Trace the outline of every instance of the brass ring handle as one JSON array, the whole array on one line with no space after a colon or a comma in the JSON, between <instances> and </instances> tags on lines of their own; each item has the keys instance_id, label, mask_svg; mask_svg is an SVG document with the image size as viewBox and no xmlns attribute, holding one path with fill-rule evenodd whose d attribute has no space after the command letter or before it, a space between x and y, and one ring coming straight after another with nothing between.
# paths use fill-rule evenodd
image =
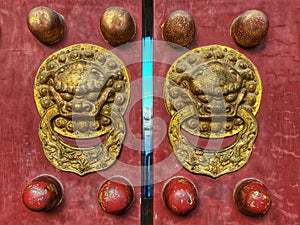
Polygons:
<instances>
[{"instance_id":1,"label":"brass ring handle","mask_svg":"<svg viewBox=\"0 0 300 225\"><path fill-rule=\"evenodd\" d=\"M257 134L257 125L255 117L260 105L262 88L259 74L254 64L244 55L229 47L217 45L211 45L193 49L179 57L172 65L167 74L164 89L166 107L172 118L169 125L169 140L177 158L185 168L191 172L210 176L215 178L227 173L233 172L239 169L246 164L251 154L253 145ZM183 136L181 130L198 138L213 139L220 139L237 135L235 142L231 145L225 148L221 147L215 147L221 149L211 150L207 150L193 146L187 138Z\"/></svg>"},{"instance_id":2,"label":"brass ring handle","mask_svg":"<svg viewBox=\"0 0 300 225\"><path fill-rule=\"evenodd\" d=\"M233 172L245 165L250 157L255 139L257 135L257 125L256 120L252 113L249 112L240 106L237 111L237 116L244 121L244 127L238 134L236 141L231 145L223 149L213 150L207 150L193 146L185 136L181 132L183 122L190 117L192 117L196 113L193 106L188 106L174 114L170 122L168 130L169 138L171 144L175 155L177 158L186 169L194 173L199 174L207 175L215 178L227 173Z\"/></svg>"},{"instance_id":3,"label":"brass ring handle","mask_svg":"<svg viewBox=\"0 0 300 225\"><path fill-rule=\"evenodd\" d=\"M72 172L82 175L99 170L102 170L107 168L113 164L118 156L125 136L125 124L121 115L117 113L111 112L113 124L113 129L110 129L104 141L94 146L81 148L82 147L75 147L68 144L54 131L52 124L53 119L59 115L59 112L56 106L55 106L47 110L46 114L42 117L40 125L39 134L40 139L43 145L44 152L49 161L60 170Z\"/></svg>"},{"instance_id":4,"label":"brass ring handle","mask_svg":"<svg viewBox=\"0 0 300 225\"><path fill-rule=\"evenodd\" d=\"M41 65L36 75L34 86L34 93L36 105L41 117L39 135L47 158L58 169L75 173L81 175L105 169L112 165L116 160L121 150L126 131L126 126L123 117L129 101L130 91L130 81L129 76L125 67L121 60L111 52L99 46L88 44L76 44L62 49L49 56ZM74 140L90 140L95 138L104 140L92 146L81 148L66 143L63 138Z\"/></svg>"}]
</instances>

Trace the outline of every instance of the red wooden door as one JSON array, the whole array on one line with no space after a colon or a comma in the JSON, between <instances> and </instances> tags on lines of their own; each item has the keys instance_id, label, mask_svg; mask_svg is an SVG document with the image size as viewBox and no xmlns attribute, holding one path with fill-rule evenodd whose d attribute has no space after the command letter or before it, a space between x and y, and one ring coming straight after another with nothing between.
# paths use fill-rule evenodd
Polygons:
<instances>
[{"instance_id":1,"label":"red wooden door","mask_svg":"<svg viewBox=\"0 0 300 225\"><path fill-rule=\"evenodd\" d=\"M298 138L300 129L299 116L298 90L300 86L298 65L300 44L299 31L300 18L299 13L300 4L291 0L281 1L197 1L162 1L154 1L154 106L154 194L153 221L154 225L167 224L224 224L228 225L249 224L282 224L295 225L300 224L299 211L300 207ZM0 2L0 53L2 70L0 74L1 83L0 94L0 110L2 117L0 124L0 149L2 162L0 166L1 181L0 224L119 224L140 224L141 146L141 58L142 2L122 1L69 0L63 1L19 1L13 0ZM166 74L170 66L183 52L172 48L162 41L161 26L168 15L177 8L188 11L195 19L197 34L195 40L187 50L201 46L216 44L227 46L237 50L247 56L256 66L260 74L263 90L260 108L256 116L258 124L258 134L251 157L247 164L237 172L224 175L216 179L188 172L175 158L167 136L167 127L171 118L165 106L163 91ZM58 170L46 160L38 134L40 118L34 102L33 84L36 73L41 63L52 53L64 47L79 43L89 43L98 45L113 51L125 64L131 80L131 99L124 117L127 125L127 134L118 162L107 170L89 174L82 177L75 174ZM270 22L269 32L262 48L251 50L245 50L237 46L232 40L229 34L230 24L235 17L249 9L259 9L266 13ZM60 206L49 212L38 213L28 210L22 202L22 191L30 180L41 174L51 174L58 178L64 186L64 199ZM113 48L102 40L99 28L99 19L104 10L111 6L121 6L128 10L136 21L137 33L132 43L122 48ZM270 190L273 203L269 212L261 218L249 217L239 212L235 207L232 195L235 186L241 179L252 177L262 180ZM29 10L40 5L48 6L64 16L68 31L60 42L50 47L39 43L28 30L26 20ZM126 213L119 215L108 214L101 210L98 201L98 189L105 180L114 175L124 176L134 185L135 197L133 205ZM175 176L183 176L191 180L197 187L199 203L194 211L186 216L176 216L166 207L162 198L162 189L167 180Z\"/></svg>"},{"instance_id":2,"label":"red wooden door","mask_svg":"<svg viewBox=\"0 0 300 225\"><path fill-rule=\"evenodd\" d=\"M110 6L120 6L128 10L136 22L137 32L133 42L141 43L141 2L121 1L38 1L1 1L0 6L1 39L0 37L1 65L2 69L0 94L1 110L3 117L0 124L1 168L1 185L0 218L1 224L86 224L140 224L140 145L139 141L141 134L140 80L141 68L140 47L115 48L106 43L101 36L99 27L101 14ZM35 105L33 87L35 76L40 65L49 55L62 48L79 43L88 43L98 45L115 52L126 66L132 85L131 95L135 96L130 103L124 116L127 124L127 135L122 149L122 153L115 164L107 170L93 173L81 177L75 174L58 170L45 158L38 134L40 117ZM59 179L64 188L64 197L62 203L52 211L44 213L33 212L27 209L22 202L22 193L29 181L40 174L50 174ZM50 47L39 43L29 31L27 25L27 16L31 9L38 6L46 6L58 12L64 17L67 29L66 33L60 42ZM117 215L108 214L101 209L98 202L98 193L100 185L108 178L117 175L125 177L134 185L135 197L133 205L125 214Z\"/></svg>"},{"instance_id":3,"label":"red wooden door","mask_svg":"<svg viewBox=\"0 0 300 225\"><path fill-rule=\"evenodd\" d=\"M154 224L196 224L224 224L228 225L251 224L277 225L286 224L300 224L299 211L299 156L297 147L299 143L299 104L298 97L300 84L298 67L300 43L299 35L299 2L290 1L180 1L158 1L154 2L154 40L162 40L162 31L161 26L169 14L175 10L186 10L194 17L197 33L194 42L188 49L215 44L227 46L244 54L256 65L262 81L262 98L260 108L256 116L258 124L258 134L251 157L246 165L237 172L224 175L216 179L191 173L184 169L174 155L167 136L160 133L167 133L167 128L171 118L164 104L163 93L163 83L170 65L183 53L170 48L166 45L157 43L154 50L154 58L156 62L154 67L156 82L154 108L154 143L156 143L154 153L154 178L155 182L154 195ZM230 26L234 18L249 9L257 9L262 11L268 16L270 27L263 47L252 50L246 50L239 47L233 42L230 36ZM233 193L236 183L245 178L255 177L264 182L271 192L273 203L269 212L262 217L255 218L244 215L235 208L233 197ZM166 180L175 176L183 176L190 179L197 186L199 203L195 210L186 216L177 216L165 207L162 197L162 190Z\"/></svg>"}]
</instances>

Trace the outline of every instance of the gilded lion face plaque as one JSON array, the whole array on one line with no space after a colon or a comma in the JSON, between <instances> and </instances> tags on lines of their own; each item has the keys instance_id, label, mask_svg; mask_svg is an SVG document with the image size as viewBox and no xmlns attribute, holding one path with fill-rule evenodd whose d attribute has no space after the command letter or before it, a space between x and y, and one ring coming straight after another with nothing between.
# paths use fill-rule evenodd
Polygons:
<instances>
[{"instance_id":1,"label":"gilded lion face plaque","mask_svg":"<svg viewBox=\"0 0 300 225\"><path fill-rule=\"evenodd\" d=\"M240 169L249 159L257 133L257 125L255 117L259 107L262 91L261 82L257 69L250 60L240 53L228 47L216 45L211 45L194 49L188 52L175 61L168 71L164 89L167 108L172 117L169 125L169 129L168 133L170 142L177 158L185 168L194 173L208 175L212 177L216 177ZM237 134L237 138L233 144L225 148L215 149L203 149L193 145L181 130L183 130L190 135L202 138L224 138Z\"/></svg>"},{"instance_id":2,"label":"gilded lion face plaque","mask_svg":"<svg viewBox=\"0 0 300 225\"><path fill-rule=\"evenodd\" d=\"M120 152L126 131L126 127L123 118L126 109L129 101L130 89L130 83L128 74L122 62L111 52L98 46L89 44L77 44L65 48L58 51L49 56L41 65L36 75L34 86L34 94L36 105L41 117L39 136L42 143L45 154L49 161L57 168L64 171L69 171L81 175L96 171L105 169L112 165L116 160ZM68 143L83 139L95 139L100 140L91 146L85 146L83 147Z\"/></svg>"}]
</instances>

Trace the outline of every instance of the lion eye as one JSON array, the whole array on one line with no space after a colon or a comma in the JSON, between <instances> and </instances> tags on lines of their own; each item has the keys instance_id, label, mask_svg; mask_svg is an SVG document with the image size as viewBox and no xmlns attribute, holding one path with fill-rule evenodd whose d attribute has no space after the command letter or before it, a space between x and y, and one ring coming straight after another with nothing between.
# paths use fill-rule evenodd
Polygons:
<instances>
[{"instance_id":1,"label":"lion eye","mask_svg":"<svg viewBox=\"0 0 300 225\"><path fill-rule=\"evenodd\" d=\"M67 93L62 93L60 94L62 98L66 101L69 101L73 99L73 96L71 94Z\"/></svg>"}]
</instances>

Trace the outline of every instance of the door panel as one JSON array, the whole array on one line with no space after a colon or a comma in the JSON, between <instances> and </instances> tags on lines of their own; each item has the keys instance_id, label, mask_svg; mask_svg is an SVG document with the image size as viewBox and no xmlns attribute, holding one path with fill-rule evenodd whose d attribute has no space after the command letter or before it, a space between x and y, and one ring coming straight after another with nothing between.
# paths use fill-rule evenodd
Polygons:
<instances>
[{"instance_id":1,"label":"door panel","mask_svg":"<svg viewBox=\"0 0 300 225\"><path fill-rule=\"evenodd\" d=\"M300 86L298 69L300 44L299 33L300 16L298 12L300 5L291 0L285 1L204 1L154 0L154 118L153 134L154 156L154 195L153 220L155 225L166 224L293 224L300 224L299 213L299 156L297 149L300 124L299 115L298 90ZM1 66L0 111L3 117L0 123L1 181L0 221L4 224L106 224L140 224L141 146L141 63L142 1L133 2L116 0L112 1L49 1L45 2L37 0L28 2L12 0L0 2L0 48ZM170 66L177 58L190 49L211 44L217 44L227 46L241 52L255 64L260 75L263 90L261 104L256 117L258 124L258 133L250 159L246 165L237 172L224 175L216 179L205 176L193 174L184 169L175 157L168 139L167 130L171 118L166 108L163 92L166 74ZM124 117L127 127L127 134L118 161L110 168L81 177L75 174L58 170L46 159L38 135L40 117L35 105L33 93L34 78L41 63L52 53L64 47L79 43L92 43L113 51L125 64L131 80L131 99ZM263 47L252 50L246 50L239 47L233 42L229 34L230 24L235 17L249 9L259 9L266 13L270 22L269 32ZM28 210L22 202L22 192L29 181L40 174L52 174L60 180L64 188L64 199L60 206L49 212L39 213ZM273 202L271 209L265 216L256 218L246 216L238 211L235 207L232 195L236 184L241 180L250 177L258 178L269 188ZM99 21L102 11L111 6L121 6L128 10L135 20L137 28L136 37L127 45L119 48L115 48L104 42L100 34ZM27 29L26 20L29 11L33 8L42 5L48 6L63 15L67 26L67 32L60 42L52 46L46 46L38 42ZM114 175L124 176L134 185L135 199L131 208L123 215L110 215L101 210L98 201L98 189L104 181ZM175 176L183 176L191 180L197 188L199 201L197 208L186 216L177 216L167 209L162 198L162 191L166 181ZM161 26L169 14L178 9L188 11L194 18L197 32L195 40L187 49L174 49L162 40Z\"/></svg>"},{"instance_id":2,"label":"door panel","mask_svg":"<svg viewBox=\"0 0 300 225\"><path fill-rule=\"evenodd\" d=\"M0 203L0 218L1 224L113 224L121 223L132 224L140 224L140 150L141 122L140 89L141 59L140 48L138 44L133 47L122 48L115 48L104 42L100 32L99 24L101 14L110 6L120 6L128 10L136 21L137 32L133 42L139 42L141 38L141 1L134 4L129 1L42 1L4 1L0 3L1 35L0 40L1 50L1 79L0 98L1 106L0 110L3 117L0 123L1 173L1 189L2 199ZM38 134L40 117L35 105L33 93L33 84L36 73L41 63L51 54L59 49L78 43L89 43L98 45L113 51L125 64L132 83L131 95L135 96L135 101L130 103L124 116L127 124L127 135L118 161L111 167L106 170L93 173L81 177L72 173L59 171L46 159ZM64 198L62 204L52 211L44 213L33 212L27 209L22 202L22 192L29 181L40 174L51 174L60 180L64 188ZM26 23L27 15L32 8L43 5L49 7L63 15L67 27L67 31L63 39L58 43L52 46L47 46L38 42L29 31ZM98 193L100 185L108 178L116 175L124 176L134 185L135 199L131 208L125 213L121 215L112 215L104 212L100 207L98 201Z\"/></svg>"},{"instance_id":3,"label":"door panel","mask_svg":"<svg viewBox=\"0 0 300 225\"><path fill-rule=\"evenodd\" d=\"M154 40L162 41L162 31L161 26L171 12L178 9L188 11L194 18L197 32L195 40L187 50L202 46L215 44L228 46L240 52L253 62L257 68L262 82L262 98L260 108L256 116L258 124L258 134L251 157L246 165L237 172L224 175L216 179L201 175L193 174L183 168L174 155L167 134L167 128L171 118L164 104L163 91L163 83L168 70L172 63L186 51L173 50L170 46L159 43L155 44L154 55L155 64L154 71L156 82L154 108L154 143L156 143L154 151L154 207L153 216L155 225L166 224L230 224L234 225L243 224L299 224L299 160L297 148L300 124L299 117L298 90L300 86L298 65L300 44L299 33L299 3L293 2L271 1L175 1L156 1L154 3ZM270 26L268 34L263 47L252 50L246 50L239 47L232 41L229 33L231 24L234 18L248 9L257 9L265 12L269 19ZM236 184L241 180L250 177L260 179L270 190L273 202L270 211L262 217L257 218L244 215L236 209L233 199L233 192ZM162 189L168 179L175 176L183 176L191 180L197 186L199 202L197 208L186 216L177 216L167 209L162 198ZM165 133L163 140L161 133Z\"/></svg>"}]
</instances>

